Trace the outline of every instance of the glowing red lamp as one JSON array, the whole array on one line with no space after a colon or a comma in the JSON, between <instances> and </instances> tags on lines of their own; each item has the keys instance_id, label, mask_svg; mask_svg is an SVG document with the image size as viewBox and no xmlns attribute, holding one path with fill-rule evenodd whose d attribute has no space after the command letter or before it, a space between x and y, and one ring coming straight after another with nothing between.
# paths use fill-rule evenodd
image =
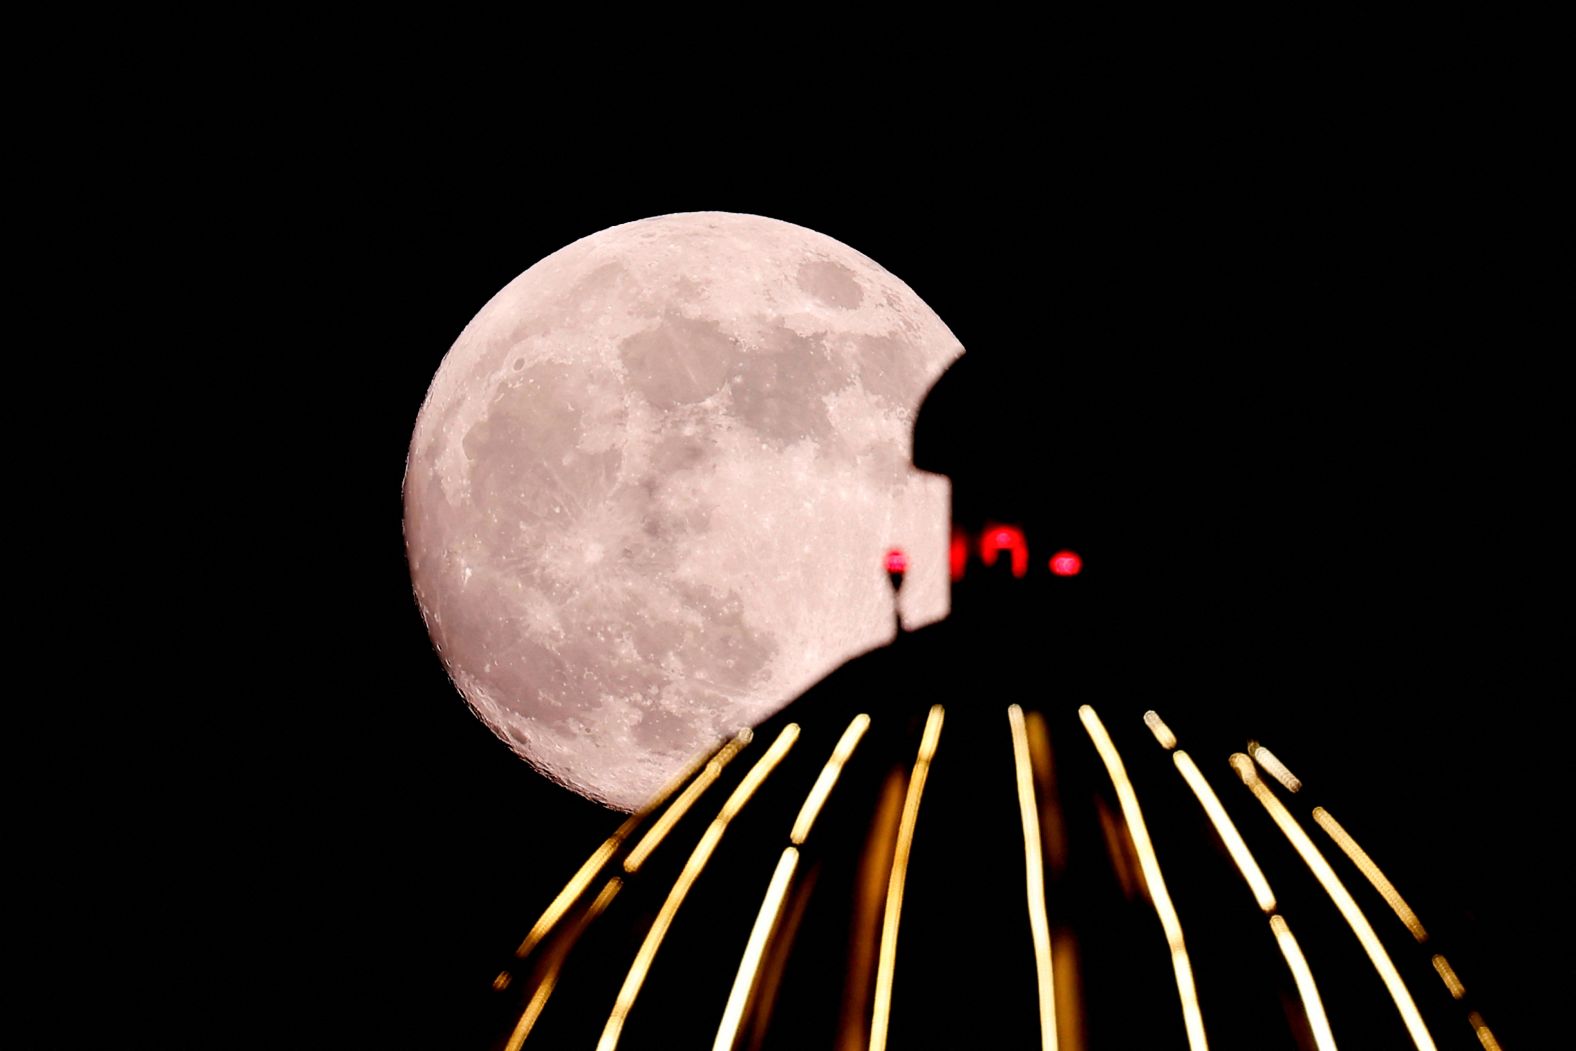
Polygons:
<instances>
[{"instance_id":1,"label":"glowing red lamp","mask_svg":"<svg viewBox=\"0 0 1576 1051\"><path fill-rule=\"evenodd\" d=\"M962 579L965 573L967 560L967 545L963 533L959 531L954 531L951 536L949 555L951 578L954 582Z\"/></svg>"},{"instance_id":2,"label":"glowing red lamp","mask_svg":"<svg viewBox=\"0 0 1576 1051\"><path fill-rule=\"evenodd\" d=\"M906 571L908 564L906 556L900 549L894 548L886 552L884 564L887 573L902 573Z\"/></svg>"},{"instance_id":3,"label":"glowing red lamp","mask_svg":"<svg viewBox=\"0 0 1576 1051\"><path fill-rule=\"evenodd\" d=\"M1076 553L1069 550L1061 550L1051 557L1049 564L1051 572L1055 575L1064 577L1078 575L1082 568L1082 558Z\"/></svg>"},{"instance_id":4,"label":"glowing red lamp","mask_svg":"<svg viewBox=\"0 0 1576 1051\"><path fill-rule=\"evenodd\" d=\"M1022 533L1019 529L1009 526L999 526L990 528L981 536L980 545L981 558L987 567L994 566L1000 551L1010 551L1012 559L1012 572L1014 577L1021 578L1026 575L1028 566L1028 548Z\"/></svg>"}]
</instances>

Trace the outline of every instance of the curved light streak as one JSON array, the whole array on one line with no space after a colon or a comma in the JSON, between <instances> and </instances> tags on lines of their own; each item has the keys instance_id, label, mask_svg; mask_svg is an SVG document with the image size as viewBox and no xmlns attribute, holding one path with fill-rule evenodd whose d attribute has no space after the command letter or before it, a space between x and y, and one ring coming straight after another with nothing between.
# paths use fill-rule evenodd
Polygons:
<instances>
[{"instance_id":1,"label":"curved light streak","mask_svg":"<svg viewBox=\"0 0 1576 1051\"><path fill-rule=\"evenodd\" d=\"M1442 954L1434 954L1431 961L1434 967L1454 999L1461 1000L1465 994L1464 986L1446 959Z\"/></svg>"},{"instance_id":2,"label":"curved light streak","mask_svg":"<svg viewBox=\"0 0 1576 1051\"><path fill-rule=\"evenodd\" d=\"M1168 750L1176 748L1177 740L1173 733L1157 712L1151 710L1144 712L1143 719L1159 743Z\"/></svg>"},{"instance_id":3,"label":"curved light streak","mask_svg":"<svg viewBox=\"0 0 1576 1051\"><path fill-rule=\"evenodd\" d=\"M1172 753L1173 761L1198 800L1226 846L1231 857L1248 884L1261 910L1267 914L1275 912L1277 903L1269 884L1226 811L1189 755L1184 751L1179 750Z\"/></svg>"},{"instance_id":4,"label":"curved light streak","mask_svg":"<svg viewBox=\"0 0 1576 1051\"><path fill-rule=\"evenodd\" d=\"M713 1051L732 1051L737 1038L745 1006L755 982L766 943L776 923L798 859L798 849L789 845L780 857L752 929L713 1045Z\"/></svg>"},{"instance_id":5,"label":"curved light streak","mask_svg":"<svg viewBox=\"0 0 1576 1051\"><path fill-rule=\"evenodd\" d=\"M548 967L505 1045L504 1051L519 1051L534 1026L556 986L558 977L569 948L565 946ZM590 907L579 928L581 931L604 910L621 888L622 882L617 876L609 880Z\"/></svg>"},{"instance_id":6,"label":"curved light streak","mask_svg":"<svg viewBox=\"0 0 1576 1051\"><path fill-rule=\"evenodd\" d=\"M944 707L938 704L930 709L906 794L888 885L879 954L869 1051L884 1051L887 1038L897 937L906 872L920 802L931 761L938 743L944 717Z\"/></svg>"},{"instance_id":7,"label":"curved light streak","mask_svg":"<svg viewBox=\"0 0 1576 1051\"><path fill-rule=\"evenodd\" d=\"M1336 1045L1313 976L1294 936L1283 918L1277 914L1269 918L1278 944L1292 972L1318 1051L1336 1051Z\"/></svg>"},{"instance_id":8,"label":"curved light streak","mask_svg":"<svg viewBox=\"0 0 1576 1051\"><path fill-rule=\"evenodd\" d=\"M1079 708L1079 716L1095 745L1112 780L1135 847L1138 853L1143 874L1169 945L1190 1048L1194 1051L1205 1051L1208 1046L1188 955L1181 926L1163 879L1136 795L1126 774L1124 765L1099 717L1088 704Z\"/></svg>"},{"instance_id":9,"label":"curved light streak","mask_svg":"<svg viewBox=\"0 0 1576 1051\"><path fill-rule=\"evenodd\" d=\"M624 868L627 873L633 874L672 828L700 796L718 777L725 766L752 738L752 731L747 728L742 730L707 763L700 774L671 805L641 839L625 860Z\"/></svg>"},{"instance_id":10,"label":"curved light streak","mask_svg":"<svg viewBox=\"0 0 1576 1051\"><path fill-rule=\"evenodd\" d=\"M1250 740L1248 744L1248 752L1257 763L1288 790L1293 793L1299 792L1303 784L1272 751L1258 742Z\"/></svg>"},{"instance_id":11,"label":"curved light streak","mask_svg":"<svg viewBox=\"0 0 1576 1051\"><path fill-rule=\"evenodd\" d=\"M857 746L870 723L869 714L859 713L851 722L842 735L800 810L791 831L790 840L792 844L799 845L803 843L836 781L842 768Z\"/></svg>"},{"instance_id":12,"label":"curved light streak","mask_svg":"<svg viewBox=\"0 0 1576 1051\"><path fill-rule=\"evenodd\" d=\"M1027 902L1036 963L1042 1050L1056 1051L1058 1044L1057 1036L1054 977L1049 928L1045 897L1045 881L1037 810L1036 806L1027 732L1021 707L1015 704L1008 707L1013 746L1018 798L1025 848Z\"/></svg>"},{"instance_id":13,"label":"curved light streak","mask_svg":"<svg viewBox=\"0 0 1576 1051\"><path fill-rule=\"evenodd\" d=\"M1336 820L1322 807L1315 807L1312 812L1314 819L1351 860L1379 893L1420 944L1427 941L1428 935L1421 922L1393 885L1366 853Z\"/></svg>"},{"instance_id":14,"label":"curved light streak","mask_svg":"<svg viewBox=\"0 0 1576 1051\"><path fill-rule=\"evenodd\" d=\"M801 807L790 834L791 844L781 856L768 887L745 949L714 1044L714 1051L729 1051L736 1041L745 1008L756 982L766 946L776 924L798 860L797 846L803 843L845 764L857 746L870 723L869 715L861 712L849 723Z\"/></svg>"},{"instance_id":15,"label":"curved light streak","mask_svg":"<svg viewBox=\"0 0 1576 1051\"><path fill-rule=\"evenodd\" d=\"M1475 1011L1469 1013L1469 1021L1485 1051L1502 1051L1501 1046L1479 1013Z\"/></svg>"},{"instance_id":16,"label":"curved light streak","mask_svg":"<svg viewBox=\"0 0 1576 1051\"><path fill-rule=\"evenodd\" d=\"M1247 755L1236 753L1229 760L1241 779L1263 806L1308 866L1359 940L1389 992L1416 1047L1421 1051L1435 1051L1435 1045L1420 1014L1395 966L1363 913L1311 839L1286 808L1257 775L1253 762Z\"/></svg>"},{"instance_id":17,"label":"curved light streak","mask_svg":"<svg viewBox=\"0 0 1576 1051\"><path fill-rule=\"evenodd\" d=\"M539 917L516 950L515 955L523 959L546 935L584 891L591 881L637 826L704 765L709 765L707 755L702 754L645 805L633 814L591 855ZM726 763L750 738L751 730L745 729L710 758L710 762Z\"/></svg>"},{"instance_id":18,"label":"curved light streak","mask_svg":"<svg viewBox=\"0 0 1576 1051\"><path fill-rule=\"evenodd\" d=\"M789 723L770 747L733 791L692 852L640 947L597 1045L597 1051L614 1051L628 1013L632 1008L656 953L687 893L706 865L732 819L791 748L799 734L798 724Z\"/></svg>"},{"instance_id":19,"label":"curved light streak","mask_svg":"<svg viewBox=\"0 0 1576 1051\"><path fill-rule=\"evenodd\" d=\"M1276 911L1278 906L1271 887L1231 819L1201 771L1185 751L1178 749L1172 755L1174 763L1206 813L1263 912L1268 915L1271 928L1292 975L1318 1051L1337 1051L1315 980L1295 938L1285 920Z\"/></svg>"},{"instance_id":20,"label":"curved light streak","mask_svg":"<svg viewBox=\"0 0 1576 1051\"><path fill-rule=\"evenodd\" d=\"M538 919L515 951L516 956L523 959L558 922L579 897L616 850L638 819L632 816L588 858Z\"/></svg>"}]
</instances>

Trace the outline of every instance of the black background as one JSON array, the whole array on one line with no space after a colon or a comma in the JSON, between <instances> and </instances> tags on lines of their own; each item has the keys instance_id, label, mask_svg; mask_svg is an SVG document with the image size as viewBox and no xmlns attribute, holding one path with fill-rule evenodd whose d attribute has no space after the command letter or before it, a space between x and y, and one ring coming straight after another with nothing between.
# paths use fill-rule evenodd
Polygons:
<instances>
[{"instance_id":1,"label":"black background","mask_svg":"<svg viewBox=\"0 0 1576 1051\"><path fill-rule=\"evenodd\" d=\"M871 118L835 142L802 130L698 135L639 114L616 127L576 121L475 134L430 113L370 127L355 106L317 126L251 218L271 252L303 262L293 278L247 301L288 318L273 360L286 388L279 472L262 485L289 505L288 557L257 563L271 706L292 739L288 771L270 769L243 825L285 921L259 951L293 1003L312 1005L313 1033L338 1016L357 1045L382 1034L395 1046L432 1047L566 878L619 819L537 776L470 714L433 653L411 595L401 532L401 477L415 413L446 349L487 298L531 264L574 240L618 223L683 210L745 211L804 225L855 247L907 282L973 351L1037 358L1123 345L1171 379L1196 421L1200 500L1178 513L1184 553L1202 546L1189 631L1199 662L1179 667L1179 691L1217 675L1244 710L1267 705L1299 738L1273 744L1303 777L1388 839L1366 843L1429 922L1463 948L1451 954L1510 1046L1524 1046L1568 966L1565 756L1571 727L1550 608L1563 608L1563 554L1550 509L1565 476L1552 437L1561 408L1545 326L1556 292L1544 225L1515 132L1457 107L1437 126L1372 111L1360 125L1306 109L1211 122L1182 104L1139 121L1080 128L1020 115L1010 134Z\"/></svg>"}]
</instances>

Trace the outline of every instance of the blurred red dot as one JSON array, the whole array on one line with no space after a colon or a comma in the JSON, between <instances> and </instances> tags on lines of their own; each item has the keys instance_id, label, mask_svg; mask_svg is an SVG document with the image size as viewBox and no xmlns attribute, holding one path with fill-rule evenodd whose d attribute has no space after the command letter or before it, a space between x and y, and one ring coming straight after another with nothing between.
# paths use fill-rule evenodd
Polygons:
<instances>
[{"instance_id":1,"label":"blurred red dot","mask_svg":"<svg viewBox=\"0 0 1576 1051\"><path fill-rule=\"evenodd\" d=\"M907 571L907 556L899 549L894 548L888 551L885 556L885 567L887 572L899 573Z\"/></svg>"},{"instance_id":2,"label":"blurred red dot","mask_svg":"<svg viewBox=\"0 0 1576 1051\"><path fill-rule=\"evenodd\" d=\"M1063 550L1052 556L1049 563L1052 573L1058 576L1070 576L1079 574L1082 567L1082 560L1079 555L1071 551Z\"/></svg>"},{"instance_id":3,"label":"blurred red dot","mask_svg":"<svg viewBox=\"0 0 1576 1051\"><path fill-rule=\"evenodd\" d=\"M987 567L994 567L1000 551L1008 551L1011 555L1011 566L1013 575L1018 578L1024 577L1027 572L1029 555L1026 542L1021 531L1014 527L996 527L981 536L980 545L981 559Z\"/></svg>"}]
</instances>

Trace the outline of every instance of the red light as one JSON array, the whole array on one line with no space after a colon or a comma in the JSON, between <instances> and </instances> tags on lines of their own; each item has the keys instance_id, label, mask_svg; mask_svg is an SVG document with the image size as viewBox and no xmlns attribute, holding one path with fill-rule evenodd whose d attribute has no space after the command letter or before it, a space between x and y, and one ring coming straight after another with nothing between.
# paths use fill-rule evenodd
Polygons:
<instances>
[{"instance_id":1,"label":"red light","mask_svg":"<svg viewBox=\"0 0 1576 1051\"><path fill-rule=\"evenodd\" d=\"M1059 576L1072 576L1081 573L1082 559L1078 554L1069 550L1061 550L1051 557L1049 564L1052 574Z\"/></svg>"},{"instance_id":2,"label":"red light","mask_svg":"<svg viewBox=\"0 0 1576 1051\"><path fill-rule=\"evenodd\" d=\"M899 549L894 548L888 551L885 556L885 570L890 573L904 573L908 565L906 555Z\"/></svg>"},{"instance_id":3,"label":"red light","mask_svg":"<svg viewBox=\"0 0 1576 1051\"><path fill-rule=\"evenodd\" d=\"M980 545L981 557L987 567L994 566L999 551L1009 550L1012 555L1012 570L1014 577L1021 578L1026 575L1028 564L1028 550L1021 531L1013 527L997 527L989 529L981 538Z\"/></svg>"},{"instance_id":4,"label":"red light","mask_svg":"<svg viewBox=\"0 0 1576 1051\"><path fill-rule=\"evenodd\" d=\"M962 579L965 572L967 557L967 548L964 536L960 531L954 531L951 536L949 557L950 561L951 579L956 582Z\"/></svg>"}]
</instances>

